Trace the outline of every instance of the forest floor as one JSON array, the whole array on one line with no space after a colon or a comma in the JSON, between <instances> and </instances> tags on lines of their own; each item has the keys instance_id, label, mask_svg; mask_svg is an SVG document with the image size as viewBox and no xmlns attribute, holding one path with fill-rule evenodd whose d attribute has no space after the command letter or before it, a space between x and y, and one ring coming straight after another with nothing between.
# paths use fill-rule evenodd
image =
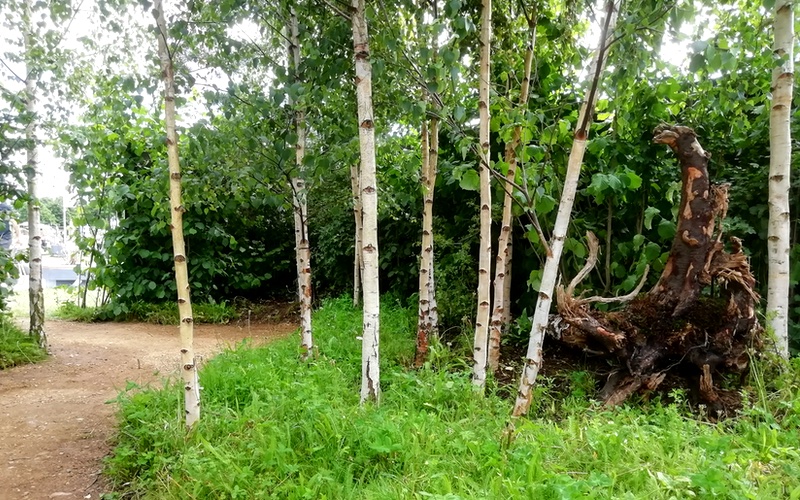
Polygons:
<instances>
[{"instance_id":1,"label":"forest floor","mask_svg":"<svg viewBox=\"0 0 800 500\"><path fill-rule=\"evenodd\" d=\"M179 348L178 327L147 324L115 323L98 324L48 321L46 327L51 358L41 363L0 371L0 481L0 500L68 498L98 499L106 489L101 474L103 457L110 452L116 424L114 400L130 381L139 384L159 384L168 377L177 375ZM248 337L259 344L289 334L297 328L293 323L252 324L248 327L232 325L196 325L195 330L195 349L200 359L206 359Z\"/></svg>"}]
</instances>

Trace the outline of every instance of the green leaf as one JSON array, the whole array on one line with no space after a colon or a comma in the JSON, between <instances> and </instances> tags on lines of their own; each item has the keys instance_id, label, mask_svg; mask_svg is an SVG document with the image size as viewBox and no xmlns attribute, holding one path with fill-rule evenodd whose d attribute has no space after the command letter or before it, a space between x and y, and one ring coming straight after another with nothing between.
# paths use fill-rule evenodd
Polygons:
<instances>
[{"instance_id":1,"label":"green leaf","mask_svg":"<svg viewBox=\"0 0 800 500\"><path fill-rule=\"evenodd\" d=\"M689 72L698 72L706 67L706 60L703 54L699 53L698 54L694 54L691 58L689 66Z\"/></svg>"},{"instance_id":2,"label":"green leaf","mask_svg":"<svg viewBox=\"0 0 800 500\"><path fill-rule=\"evenodd\" d=\"M651 262L659 257L661 253L661 249L659 245L653 242L649 242L646 246L643 253L644 253L645 259L649 262Z\"/></svg>"},{"instance_id":3,"label":"green leaf","mask_svg":"<svg viewBox=\"0 0 800 500\"><path fill-rule=\"evenodd\" d=\"M632 274L627 276L625 280L621 283L620 287L623 291L627 293L634 289L638 282L638 278L636 274Z\"/></svg>"},{"instance_id":4,"label":"green leaf","mask_svg":"<svg viewBox=\"0 0 800 500\"><path fill-rule=\"evenodd\" d=\"M540 195L542 196L537 196L536 200L535 205L536 210L539 215L544 215L549 213L553 210L556 205L556 200L552 197L546 194Z\"/></svg>"},{"instance_id":5,"label":"green leaf","mask_svg":"<svg viewBox=\"0 0 800 500\"><path fill-rule=\"evenodd\" d=\"M626 172L627 182L627 188L630 190L636 190L640 187L642 183L642 179L639 175L634 172L630 170Z\"/></svg>"},{"instance_id":6,"label":"green leaf","mask_svg":"<svg viewBox=\"0 0 800 500\"><path fill-rule=\"evenodd\" d=\"M470 169L463 173L459 182L460 187L465 190L478 191L480 187L480 180L479 176L475 170Z\"/></svg>"},{"instance_id":7,"label":"green leaf","mask_svg":"<svg viewBox=\"0 0 800 500\"><path fill-rule=\"evenodd\" d=\"M650 206L645 209L644 216L644 227L649 230L652 229L652 221L655 215L660 214L660 210L655 207Z\"/></svg>"},{"instance_id":8,"label":"green leaf","mask_svg":"<svg viewBox=\"0 0 800 500\"><path fill-rule=\"evenodd\" d=\"M674 237L676 230L676 225L671 221L664 219L659 223L657 231L660 237L665 240L670 240Z\"/></svg>"}]
</instances>

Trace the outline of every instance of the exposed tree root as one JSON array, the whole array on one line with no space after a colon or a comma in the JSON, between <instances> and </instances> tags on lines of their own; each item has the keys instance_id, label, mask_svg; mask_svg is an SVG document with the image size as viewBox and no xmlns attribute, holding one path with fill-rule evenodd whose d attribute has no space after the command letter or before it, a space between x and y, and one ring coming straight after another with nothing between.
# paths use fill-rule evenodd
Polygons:
<instances>
[{"instance_id":1,"label":"exposed tree root","mask_svg":"<svg viewBox=\"0 0 800 500\"><path fill-rule=\"evenodd\" d=\"M742 373L748 368L750 348L761 348L762 331L755 314L755 304L760 299L754 289L755 281L738 237L730 237L730 252L726 251L722 238L722 224L727 212L727 185L712 185L708 179L707 166L709 156L697 142L695 133L687 127L659 127L655 133L655 142L669 145L678 156L682 168L683 185L677 230L670 254L657 285L648 293L639 295L644 278L635 291L624 297L608 299L574 297L574 289L596 264L598 245L594 235L588 235L590 254L586 265L567 288L559 287L556 292L558 310L548 331L567 344L593 354L617 359L622 366L609 377L600 394L606 405L619 404L636 392L655 390L670 372L691 373L700 401L708 406L712 418L725 413L726 406L714 384L715 376L726 373ZM601 312L588 308L591 302L629 302L621 311ZM702 294L713 282L718 284L718 297Z\"/></svg>"}]
</instances>

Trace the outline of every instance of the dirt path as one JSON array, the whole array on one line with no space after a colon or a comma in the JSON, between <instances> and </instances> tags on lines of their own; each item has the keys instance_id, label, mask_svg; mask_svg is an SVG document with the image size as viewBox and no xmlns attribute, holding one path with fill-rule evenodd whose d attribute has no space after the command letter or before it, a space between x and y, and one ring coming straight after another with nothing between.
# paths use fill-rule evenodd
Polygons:
<instances>
[{"instance_id":1,"label":"dirt path","mask_svg":"<svg viewBox=\"0 0 800 500\"><path fill-rule=\"evenodd\" d=\"M103 486L98 476L101 469L101 459L110 451L109 440L113 433L115 405L105 403L114 398L129 380L139 383L157 382L177 372L179 346L177 327L140 324L91 324L49 321L47 327L51 358L40 364L23 366L0 372L0 500L67 498L99 499ZM253 325L249 330L231 325L198 325L195 329L195 347L197 354L206 358L246 337L251 337L260 343L292 332L297 326L287 323Z\"/></svg>"}]
</instances>

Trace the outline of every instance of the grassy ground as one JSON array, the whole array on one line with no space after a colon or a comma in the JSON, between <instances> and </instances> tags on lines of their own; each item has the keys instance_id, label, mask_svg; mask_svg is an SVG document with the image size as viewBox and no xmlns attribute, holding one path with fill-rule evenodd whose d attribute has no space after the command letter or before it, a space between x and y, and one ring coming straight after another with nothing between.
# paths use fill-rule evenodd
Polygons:
<instances>
[{"instance_id":1,"label":"grassy ground","mask_svg":"<svg viewBox=\"0 0 800 500\"><path fill-rule=\"evenodd\" d=\"M531 416L517 422L513 440L506 432L511 403L491 387L483 398L471 386L468 365L448 350L435 346L431 362L419 372L405 369L413 353L414 312L386 306L382 313L382 404L359 406L360 358L360 312L352 309L347 299L328 302L315 315L315 334L321 356L307 364L299 361L298 339L294 337L257 349L246 346L224 353L208 363L201 374L203 413L201 422L188 435L181 424L181 387L173 384L162 390L136 389L121 395L120 432L116 449L107 464L107 473L117 485L126 485L118 495L157 499L181 498L440 499L567 499L800 498L800 453L797 447L800 401L796 399L798 366L754 393L762 395L739 416L714 425L690 415L681 391L673 392L670 405L657 398L609 410L598 407L584 396L594 385L586 373L574 375L567 393L557 393L545 382L538 388Z\"/></svg>"},{"instance_id":2,"label":"grassy ground","mask_svg":"<svg viewBox=\"0 0 800 500\"><path fill-rule=\"evenodd\" d=\"M0 314L0 370L22 364L37 362L45 358L46 354L42 349L5 314Z\"/></svg>"}]
</instances>

